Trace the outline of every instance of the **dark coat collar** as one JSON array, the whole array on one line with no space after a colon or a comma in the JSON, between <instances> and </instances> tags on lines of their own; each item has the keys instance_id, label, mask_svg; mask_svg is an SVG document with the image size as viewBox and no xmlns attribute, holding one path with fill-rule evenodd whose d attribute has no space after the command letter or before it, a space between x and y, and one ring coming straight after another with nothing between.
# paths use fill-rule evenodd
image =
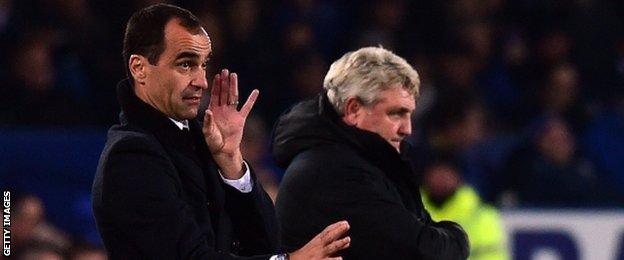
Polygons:
<instances>
[{"instance_id":1,"label":"dark coat collar","mask_svg":"<svg viewBox=\"0 0 624 260\"><path fill-rule=\"evenodd\" d=\"M320 146L336 144L347 145L368 161L389 172L397 172L394 166L402 164L407 158L405 154L409 150L406 142L402 142L402 149L406 152L398 153L395 148L378 134L346 125L330 103L325 92L321 92L317 98L304 101L297 104L281 116L274 126L272 149L275 160L281 167L287 167L298 154L309 149Z\"/></svg>"},{"instance_id":2,"label":"dark coat collar","mask_svg":"<svg viewBox=\"0 0 624 260\"><path fill-rule=\"evenodd\" d=\"M404 141L401 144L401 153L398 153L395 148L379 135L375 133L357 128L357 127L346 125L335 110L331 105L327 97L326 93L322 93L319 97L319 114L323 117L328 119L335 125L343 140L365 155L368 159L384 165L390 162L396 163L402 161L408 161L407 155L411 149L410 145Z\"/></svg>"},{"instance_id":3,"label":"dark coat collar","mask_svg":"<svg viewBox=\"0 0 624 260\"><path fill-rule=\"evenodd\" d=\"M396 184L406 204L412 207L418 207L413 203L419 203L418 181L409 161L409 145L404 141L401 146L402 153L398 153L395 148L378 134L347 125L338 114L330 103L324 91L315 99L300 102L280 117L274 128L273 135L273 154L279 166L288 167L297 155L307 150L328 145L334 145L347 146L373 166L381 170L385 176Z\"/></svg>"},{"instance_id":4,"label":"dark coat collar","mask_svg":"<svg viewBox=\"0 0 624 260\"><path fill-rule=\"evenodd\" d=\"M319 98L319 112L321 116L330 120L336 127L341 134L341 139L350 145L370 162L382 170L388 178L392 180L399 187L398 191L401 195L403 201L408 208L413 209L418 207L422 208L419 191L419 182L411 163L409 161L411 147L408 142L403 141L400 148L401 152L397 152L395 148L379 135L375 133L347 125L343 121L329 102L326 94L322 93ZM415 200L410 198L416 198Z\"/></svg>"}]
</instances>

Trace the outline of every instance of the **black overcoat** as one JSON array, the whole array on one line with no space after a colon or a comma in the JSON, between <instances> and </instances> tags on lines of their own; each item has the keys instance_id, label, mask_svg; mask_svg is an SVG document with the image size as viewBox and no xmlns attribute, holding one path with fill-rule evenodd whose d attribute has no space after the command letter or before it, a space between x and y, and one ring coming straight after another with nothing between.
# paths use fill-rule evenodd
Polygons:
<instances>
[{"instance_id":1,"label":"black overcoat","mask_svg":"<svg viewBox=\"0 0 624 260\"><path fill-rule=\"evenodd\" d=\"M329 103L325 94L321 94L317 99L300 103L279 119L274 130L273 152L278 165L288 166L277 197L276 207L284 249L291 250L300 247L327 225L340 220L347 220L350 224L351 246L340 254L346 259L465 259L468 253L468 242L465 233L457 224L450 222L433 222L422 205L418 182L407 159L403 157L388 143L377 134L345 125ZM401 150L407 150L405 142Z\"/></svg>"},{"instance_id":2,"label":"black overcoat","mask_svg":"<svg viewBox=\"0 0 624 260\"><path fill-rule=\"evenodd\" d=\"M218 174L216 164L211 157L202 135L200 122L190 120L190 131L182 131L166 116L137 98L129 84L125 81L119 84L117 92L122 109L120 116L121 124L113 126L108 132L108 139L101 155L94 182L92 195L94 212L98 229L111 259L268 259L277 249L277 229L272 202L252 175L254 185L251 193L243 193L223 183ZM264 255L251 258L238 256Z\"/></svg>"}]
</instances>

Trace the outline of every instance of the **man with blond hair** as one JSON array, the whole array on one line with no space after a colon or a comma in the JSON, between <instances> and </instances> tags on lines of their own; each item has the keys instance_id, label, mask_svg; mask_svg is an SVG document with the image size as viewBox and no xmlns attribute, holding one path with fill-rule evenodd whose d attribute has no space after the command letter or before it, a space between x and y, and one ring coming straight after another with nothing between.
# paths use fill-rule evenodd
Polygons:
<instances>
[{"instance_id":1,"label":"man with blond hair","mask_svg":"<svg viewBox=\"0 0 624 260\"><path fill-rule=\"evenodd\" d=\"M466 259L469 247L466 234L458 224L449 221L433 222L423 207L416 178L405 155L408 146L404 139L411 134L411 116L414 111L420 82L417 72L402 58L380 47L367 47L346 54L332 64L324 80L324 90L317 99L301 102L280 118L274 130L273 150L276 161L287 170L277 198L276 207L281 230L282 244L286 250L297 248L328 224L340 219L346 219L350 224L351 247L338 253L346 259Z\"/></svg>"}]
</instances>

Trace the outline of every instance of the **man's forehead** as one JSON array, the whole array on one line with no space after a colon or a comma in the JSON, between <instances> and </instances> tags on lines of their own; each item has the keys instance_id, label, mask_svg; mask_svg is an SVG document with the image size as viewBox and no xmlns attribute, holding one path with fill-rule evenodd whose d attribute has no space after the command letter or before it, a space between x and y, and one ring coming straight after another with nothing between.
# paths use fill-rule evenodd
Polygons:
<instances>
[{"instance_id":1,"label":"man's forehead","mask_svg":"<svg viewBox=\"0 0 624 260\"><path fill-rule=\"evenodd\" d=\"M165 28L165 43L168 48L173 47L172 50L177 53L188 51L195 52L203 56L204 55L208 56L211 51L211 42L209 37L205 30L201 27L195 32L184 27L180 23L177 19L173 19L168 22Z\"/></svg>"},{"instance_id":2,"label":"man's forehead","mask_svg":"<svg viewBox=\"0 0 624 260\"><path fill-rule=\"evenodd\" d=\"M395 87L397 88L392 88L382 91L380 97L378 98L379 103L384 103L391 106L404 107L408 108L412 111L415 107L415 98L413 94L412 94L404 88L400 87Z\"/></svg>"}]
</instances>

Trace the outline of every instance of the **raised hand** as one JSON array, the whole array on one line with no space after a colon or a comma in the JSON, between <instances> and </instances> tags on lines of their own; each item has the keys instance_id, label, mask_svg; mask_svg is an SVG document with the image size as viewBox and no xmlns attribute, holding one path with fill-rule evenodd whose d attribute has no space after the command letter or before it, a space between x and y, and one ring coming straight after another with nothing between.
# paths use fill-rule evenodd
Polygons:
<instances>
[{"instance_id":1,"label":"raised hand","mask_svg":"<svg viewBox=\"0 0 624 260\"><path fill-rule=\"evenodd\" d=\"M350 236L343 237L350 227L347 221L341 221L330 225L300 249L294 252L289 254L289 260L316 260L325 259L338 260L343 258L341 257L334 257L332 256L340 250L348 248L350 245Z\"/></svg>"},{"instance_id":2,"label":"raised hand","mask_svg":"<svg viewBox=\"0 0 624 260\"><path fill-rule=\"evenodd\" d=\"M243 176L242 165L242 155L240 149L244 126L246 120L259 94L257 89L253 90L245 103L239 111L238 108L238 82L236 73L229 73L228 69L223 69L220 74L216 74L213 80L209 105L204 117L203 129L202 129L206 142L215 161L219 166L224 177L230 179L238 179Z\"/></svg>"}]
</instances>

